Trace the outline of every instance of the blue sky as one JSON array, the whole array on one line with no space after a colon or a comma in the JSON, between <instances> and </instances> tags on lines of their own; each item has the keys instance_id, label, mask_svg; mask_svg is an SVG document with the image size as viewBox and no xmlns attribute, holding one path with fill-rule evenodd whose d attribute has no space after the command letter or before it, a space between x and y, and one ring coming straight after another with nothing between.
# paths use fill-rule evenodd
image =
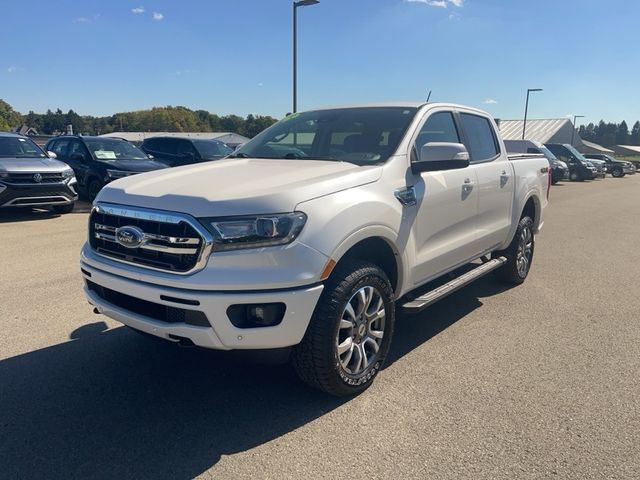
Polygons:
<instances>
[{"instance_id":1,"label":"blue sky","mask_svg":"<svg viewBox=\"0 0 640 480\"><path fill-rule=\"evenodd\" d=\"M625 0L321 0L320 4L299 9L299 110L330 104L423 99L433 89L432 100L457 102L483 108L500 118L522 118L526 88L545 88L530 99L530 118L562 117L574 113L586 115L585 121L634 121L640 118L638 29L640 25L640 2ZM72 108L81 114L100 115L164 105L181 105L222 114L267 114L279 117L291 110L291 2L287 0L33 0L28 3L0 0L3 22L0 32L0 96L22 112Z\"/></svg>"}]
</instances>

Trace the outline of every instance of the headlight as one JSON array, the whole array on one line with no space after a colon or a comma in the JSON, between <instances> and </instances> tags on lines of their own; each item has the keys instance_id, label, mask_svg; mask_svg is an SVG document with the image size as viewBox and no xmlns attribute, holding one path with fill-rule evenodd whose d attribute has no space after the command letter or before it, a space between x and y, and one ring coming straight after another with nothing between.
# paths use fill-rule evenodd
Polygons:
<instances>
[{"instance_id":1,"label":"headlight","mask_svg":"<svg viewBox=\"0 0 640 480\"><path fill-rule=\"evenodd\" d=\"M119 170L113 170L109 169L108 171L107 169L107 176L112 180L121 178L129 176L134 174L138 172L123 171Z\"/></svg>"},{"instance_id":2,"label":"headlight","mask_svg":"<svg viewBox=\"0 0 640 480\"><path fill-rule=\"evenodd\" d=\"M243 217L211 218L200 219L202 222L215 237L213 251L227 251L231 250L266 247L289 244L299 235L307 219L306 215L302 211L289 214L280 214Z\"/></svg>"},{"instance_id":3,"label":"headlight","mask_svg":"<svg viewBox=\"0 0 640 480\"><path fill-rule=\"evenodd\" d=\"M74 172L73 170L69 168L69 169L63 171L62 174L63 179L68 179L74 176Z\"/></svg>"}]
</instances>

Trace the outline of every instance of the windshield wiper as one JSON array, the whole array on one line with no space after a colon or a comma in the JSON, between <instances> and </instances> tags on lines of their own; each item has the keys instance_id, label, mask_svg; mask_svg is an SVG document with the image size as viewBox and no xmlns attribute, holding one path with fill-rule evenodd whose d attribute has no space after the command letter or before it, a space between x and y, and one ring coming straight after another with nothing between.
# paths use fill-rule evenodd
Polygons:
<instances>
[{"instance_id":1,"label":"windshield wiper","mask_svg":"<svg viewBox=\"0 0 640 480\"><path fill-rule=\"evenodd\" d=\"M228 156L225 158L249 158L249 156L247 154L240 152L236 153L235 153Z\"/></svg>"}]
</instances>

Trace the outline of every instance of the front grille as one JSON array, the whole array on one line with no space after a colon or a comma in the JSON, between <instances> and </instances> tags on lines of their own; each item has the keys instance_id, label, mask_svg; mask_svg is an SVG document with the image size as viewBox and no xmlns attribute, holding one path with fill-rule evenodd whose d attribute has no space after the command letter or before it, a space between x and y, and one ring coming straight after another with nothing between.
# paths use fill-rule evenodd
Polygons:
<instances>
[{"instance_id":1,"label":"front grille","mask_svg":"<svg viewBox=\"0 0 640 480\"><path fill-rule=\"evenodd\" d=\"M122 216L113 212L107 213L106 209L96 208L91 215L89 225L89 239L91 247L98 253L122 261L142 266L171 272L180 273L188 272L195 268L201 256L204 243L203 238L193 226L185 221L167 222L129 216ZM131 248L121 245L116 239L118 229L125 226L136 227L144 233L144 241L136 248Z\"/></svg>"},{"instance_id":2,"label":"front grille","mask_svg":"<svg viewBox=\"0 0 640 480\"><path fill-rule=\"evenodd\" d=\"M189 325L211 327L204 312L171 307L140 299L107 288L85 279L88 289L96 294L105 301L128 311L141 315L166 323L185 323Z\"/></svg>"},{"instance_id":3,"label":"front grille","mask_svg":"<svg viewBox=\"0 0 640 480\"><path fill-rule=\"evenodd\" d=\"M20 184L40 184L57 183L61 183L65 180L62 173L44 173L38 174L40 181L36 181L34 177L37 173L9 173L6 181L7 183Z\"/></svg>"}]
</instances>

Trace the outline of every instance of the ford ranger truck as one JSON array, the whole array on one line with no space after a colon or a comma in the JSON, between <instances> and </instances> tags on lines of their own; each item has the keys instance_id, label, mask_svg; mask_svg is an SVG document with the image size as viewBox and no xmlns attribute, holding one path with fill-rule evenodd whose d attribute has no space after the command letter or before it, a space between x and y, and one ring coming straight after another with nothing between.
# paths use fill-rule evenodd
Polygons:
<instances>
[{"instance_id":1,"label":"ford ranger truck","mask_svg":"<svg viewBox=\"0 0 640 480\"><path fill-rule=\"evenodd\" d=\"M469 107L440 103L396 103L391 104L322 109L290 115L255 137L226 159L137 175L109 183L96 198L89 221L88 240L81 252L81 269L89 302L101 313L139 331L177 343L221 350L290 348L290 359L300 378L313 387L338 396L356 394L369 386L382 368L393 337L396 308L415 312L491 271L512 285L525 281L533 259L536 234L540 231L549 191L549 162L541 155L508 155L491 116ZM437 288L428 288L438 279Z\"/></svg>"}]
</instances>

